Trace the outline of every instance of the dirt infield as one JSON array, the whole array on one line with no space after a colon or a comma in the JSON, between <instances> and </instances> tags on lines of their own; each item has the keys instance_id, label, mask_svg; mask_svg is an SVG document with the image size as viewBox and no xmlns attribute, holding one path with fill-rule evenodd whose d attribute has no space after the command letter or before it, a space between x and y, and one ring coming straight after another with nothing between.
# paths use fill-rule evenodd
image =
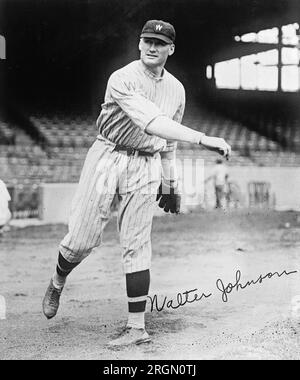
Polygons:
<instances>
[{"instance_id":1,"label":"dirt infield","mask_svg":"<svg viewBox=\"0 0 300 380\"><path fill-rule=\"evenodd\" d=\"M71 275L64 290L58 315L48 322L41 312L41 302L56 262L58 243L66 231L65 225L33 227L22 229L13 229L0 239L0 293L6 300L6 319L0 320L0 359L226 359L300 359L300 308L296 296L300 295L300 223L299 214L292 212L251 211L220 212L210 211L178 216L165 216L154 220L152 240L153 248L152 280L148 305L146 319L152 342L146 345L116 350L108 349L106 343L125 325L127 309L125 291L115 219L107 226L102 247L94 251Z\"/></svg>"}]
</instances>

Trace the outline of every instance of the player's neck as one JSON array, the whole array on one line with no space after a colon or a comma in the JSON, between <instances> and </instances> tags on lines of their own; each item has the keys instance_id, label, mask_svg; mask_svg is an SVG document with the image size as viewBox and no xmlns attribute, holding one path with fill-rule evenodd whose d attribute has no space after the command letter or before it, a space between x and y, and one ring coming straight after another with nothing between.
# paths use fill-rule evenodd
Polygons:
<instances>
[{"instance_id":1,"label":"player's neck","mask_svg":"<svg viewBox=\"0 0 300 380\"><path fill-rule=\"evenodd\" d=\"M161 77L163 74L164 67L162 66L158 67L148 67L148 70L152 72L156 77Z\"/></svg>"},{"instance_id":2,"label":"player's neck","mask_svg":"<svg viewBox=\"0 0 300 380\"><path fill-rule=\"evenodd\" d=\"M146 70L153 74L154 76L158 78L163 76L164 66L150 66L146 65L143 61L141 61Z\"/></svg>"}]
</instances>

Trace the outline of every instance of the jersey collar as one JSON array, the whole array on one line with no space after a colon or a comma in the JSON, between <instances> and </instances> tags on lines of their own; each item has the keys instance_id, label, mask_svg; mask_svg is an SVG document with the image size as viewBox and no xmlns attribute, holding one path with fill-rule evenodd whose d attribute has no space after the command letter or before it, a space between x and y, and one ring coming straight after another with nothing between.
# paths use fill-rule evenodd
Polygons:
<instances>
[{"instance_id":1,"label":"jersey collar","mask_svg":"<svg viewBox=\"0 0 300 380\"><path fill-rule=\"evenodd\" d=\"M140 64L145 74L152 79L158 82L164 79L166 73L166 69L164 68L162 72L162 75L158 77L159 76L157 76L147 68L145 64L140 60Z\"/></svg>"}]
</instances>

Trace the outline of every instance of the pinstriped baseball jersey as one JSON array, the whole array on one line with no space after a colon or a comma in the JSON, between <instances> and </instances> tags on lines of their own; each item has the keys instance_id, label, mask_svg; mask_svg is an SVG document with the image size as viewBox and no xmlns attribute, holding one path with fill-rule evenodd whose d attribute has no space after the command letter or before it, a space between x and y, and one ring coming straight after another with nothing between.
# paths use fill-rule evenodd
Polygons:
<instances>
[{"instance_id":1,"label":"pinstriped baseball jersey","mask_svg":"<svg viewBox=\"0 0 300 380\"><path fill-rule=\"evenodd\" d=\"M183 116L185 105L185 91L183 85L171 74L165 68L161 77L157 77L150 71L146 67L141 60L137 60L114 72L109 79L101 112L97 120L100 135L114 143L153 153L165 150L173 150L176 146L175 142L167 141L158 137L146 133L145 129L150 122L158 116L163 115L167 116L176 121L181 122Z\"/></svg>"}]
</instances>

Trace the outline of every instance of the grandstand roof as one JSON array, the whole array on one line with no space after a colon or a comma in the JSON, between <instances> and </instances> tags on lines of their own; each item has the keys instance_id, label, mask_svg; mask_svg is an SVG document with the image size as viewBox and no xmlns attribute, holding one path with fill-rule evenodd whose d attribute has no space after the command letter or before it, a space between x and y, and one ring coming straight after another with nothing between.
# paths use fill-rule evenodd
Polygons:
<instances>
[{"instance_id":1,"label":"grandstand roof","mask_svg":"<svg viewBox=\"0 0 300 380\"><path fill-rule=\"evenodd\" d=\"M87 102L95 102L95 97L101 98L104 90L103 86L108 74L130 60L138 57L137 45L139 33L144 22L150 18L166 19L175 24L177 32L176 60L172 58L168 64L172 71L181 79L196 66L200 72L208 62L230 55L235 46L235 52L238 45L233 39L234 35L262 29L285 23L296 22L300 12L299 0L108 0L2 0L0 7L0 33L6 37L7 45L6 75L8 88L23 101L38 100L42 97L47 102L67 103L69 99L72 103L84 96ZM245 54L251 47L243 44L241 54Z\"/></svg>"}]
</instances>

